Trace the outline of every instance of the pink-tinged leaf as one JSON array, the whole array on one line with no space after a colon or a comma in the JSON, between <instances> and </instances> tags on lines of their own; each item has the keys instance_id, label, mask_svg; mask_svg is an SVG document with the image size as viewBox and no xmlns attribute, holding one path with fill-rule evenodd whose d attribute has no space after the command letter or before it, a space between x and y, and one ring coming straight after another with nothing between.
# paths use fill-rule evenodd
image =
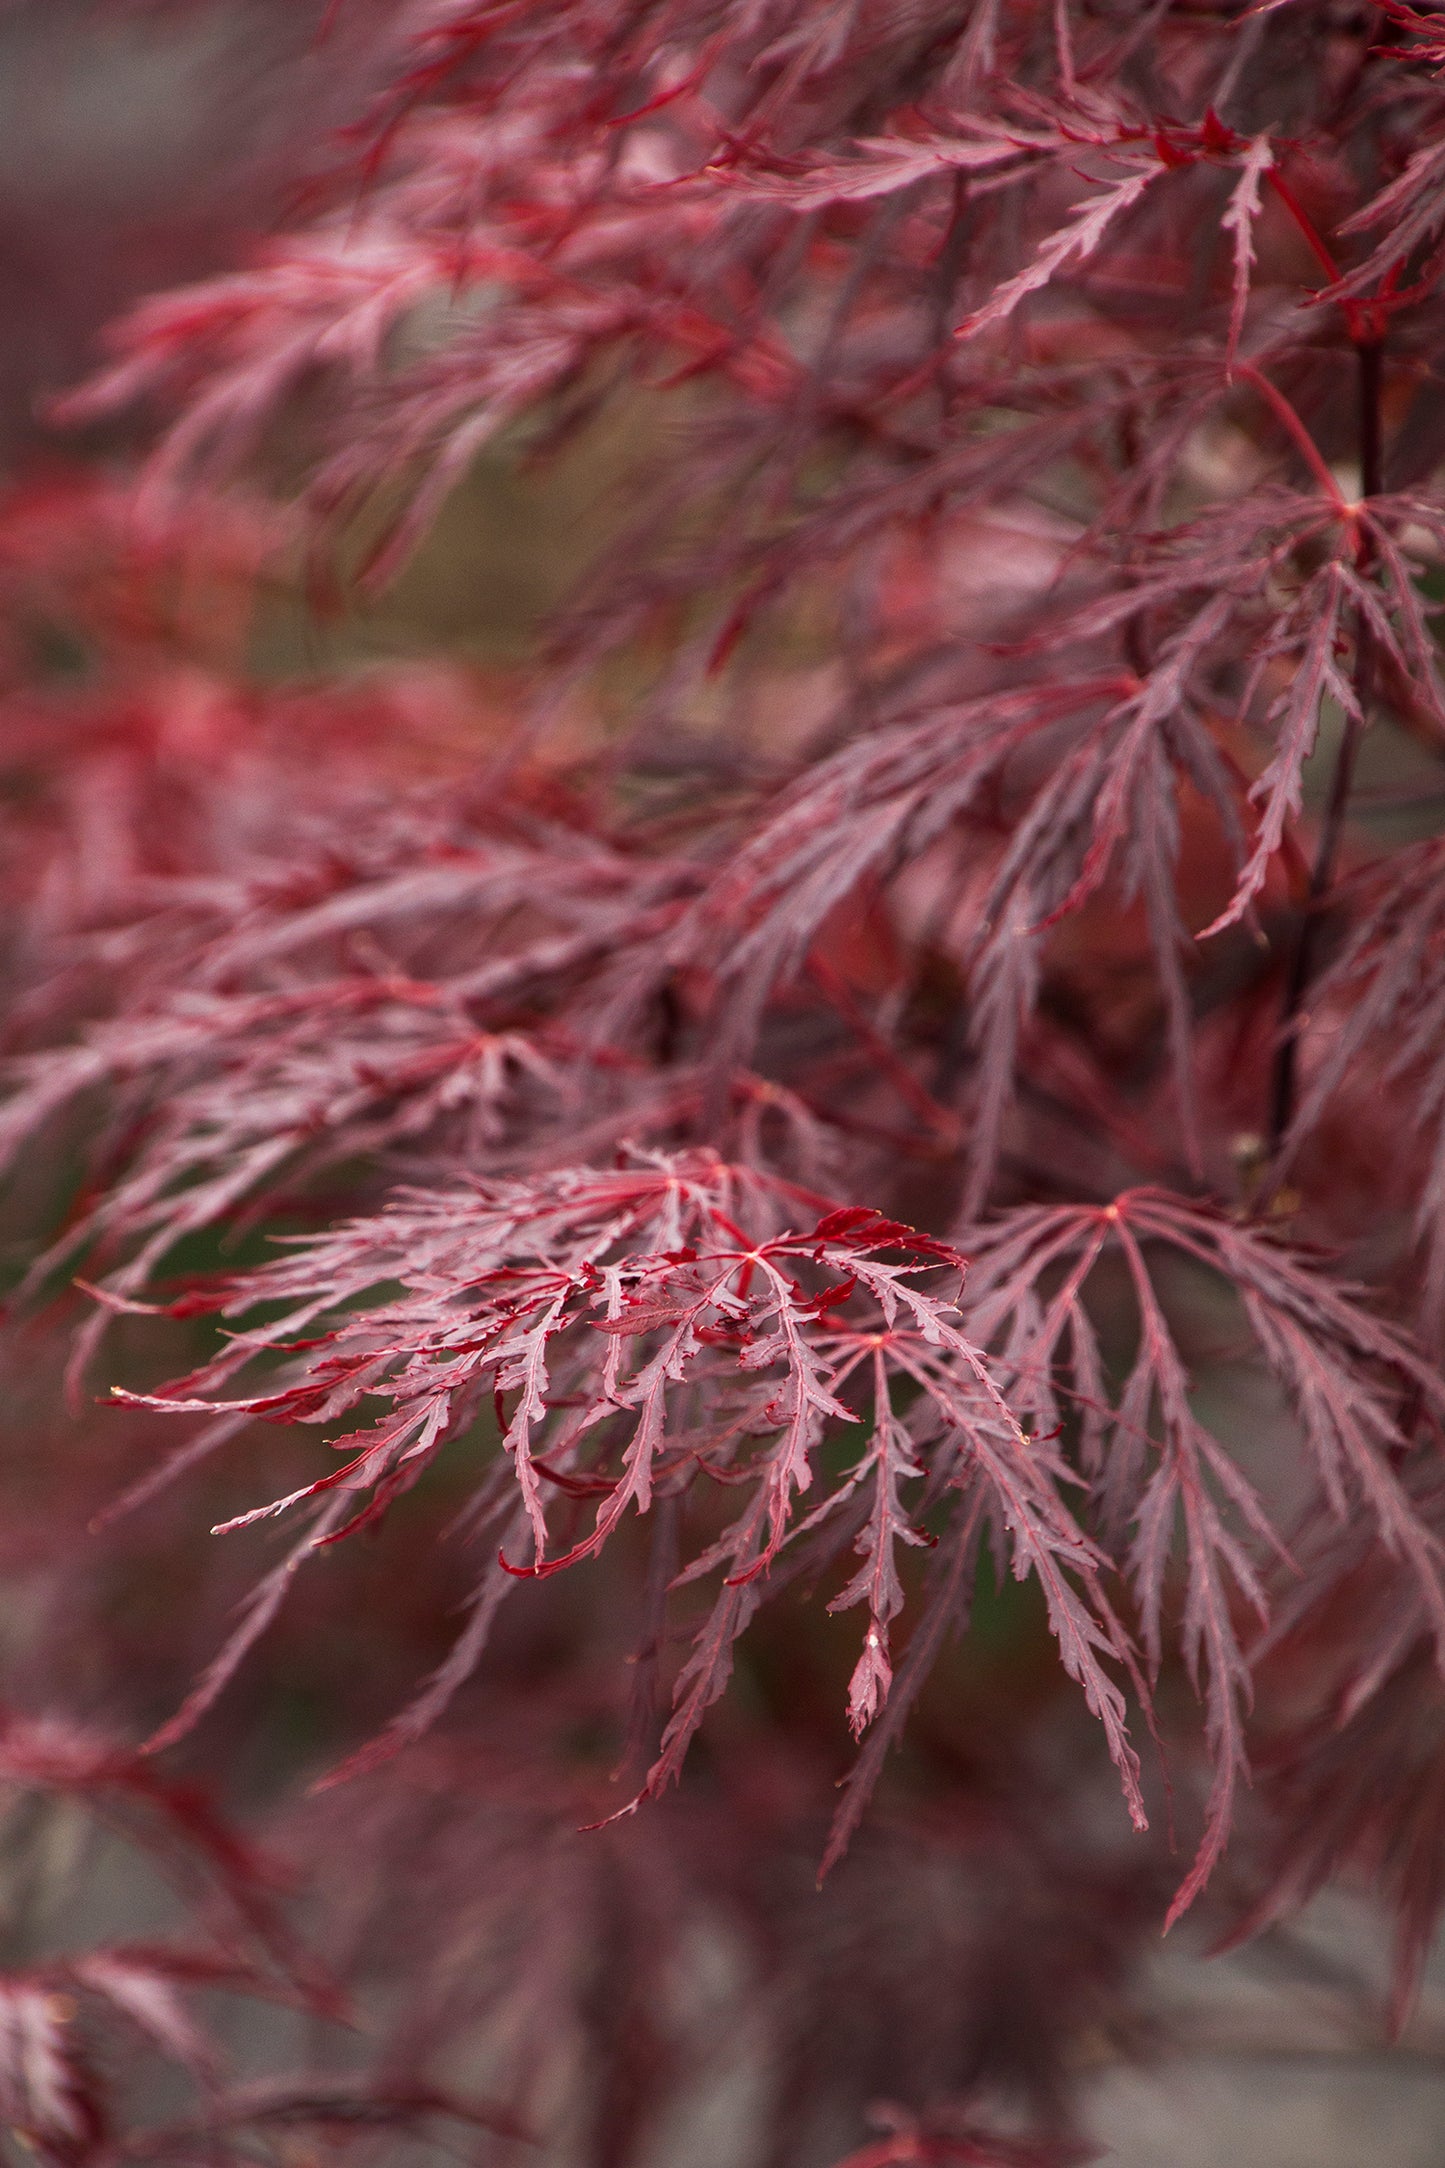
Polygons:
<instances>
[{"instance_id":1,"label":"pink-tinged leaf","mask_svg":"<svg viewBox=\"0 0 1445 2168\"><path fill-rule=\"evenodd\" d=\"M1229 329L1225 352L1227 366L1231 366L1238 351L1245 324L1255 252L1254 235L1260 213L1264 178L1276 163L1268 134L1253 139L1241 162L1240 174L1221 222L1223 230L1233 235L1233 280Z\"/></svg>"},{"instance_id":2,"label":"pink-tinged leaf","mask_svg":"<svg viewBox=\"0 0 1445 2168\"><path fill-rule=\"evenodd\" d=\"M829 1606L830 1611L847 1611L852 1603L869 1605L869 1624L862 1640L862 1651L847 1690L847 1717L858 1738L886 1702L894 1671L888 1659L888 1625L903 1608L903 1589L895 1556L896 1544L918 1546L928 1539L912 1523L899 1495L899 1484L917 1482L924 1474L907 1431L892 1412L886 1360L881 1347L873 1350L873 1437L855 1475L859 1484L870 1478L874 1501L854 1548L864 1563Z\"/></svg>"},{"instance_id":3,"label":"pink-tinged leaf","mask_svg":"<svg viewBox=\"0 0 1445 2168\"><path fill-rule=\"evenodd\" d=\"M1182 1252L1234 1287L1258 1348L1300 1419L1301 1455L1318 1491L1318 1510L1339 1518L1366 1512L1387 1552L1402 1561L1418 1602L1445 1649L1445 1557L1393 1469L1404 1405L1412 1394L1445 1413L1445 1388L1412 1343L1361 1307L1352 1289L1335 1285L1317 1262L1267 1233L1165 1192L1138 1189L1101 1208L1028 1208L968 1237L972 1267L962 1306L967 1330L991 1354L993 1374L1016 1403L1052 1421L1057 1404L1077 1397L1088 1443L1087 1467L1100 1539L1125 1557L1151 1671L1164 1660L1168 1591L1182 1578L1178 1652L1203 1701L1213 1773L1199 1851L1170 1913L1175 1919L1202 1890L1224 1848L1238 1786L1248 1773L1244 1720L1252 1694L1248 1649L1238 1599L1264 1623L1271 1610L1270 1571L1293 1563L1260 1498L1194 1410L1191 1382L1151 1272L1149 1250ZM1102 1407L1104 1389L1082 1295L1102 1256L1118 1253L1132 1289L1140 1339L1134 1362ZM1046 1302L1037 1293L1039 1281L1064 1270L1062 1284Z\"/></svg>"},{"instance_id":4,"label":"pink-tinged leaf","mask_svg":"<svg viewBox=\"0 0 1445 2168\"><path fill-rule=\"evenodd\" d=\"M681 1584L723 1569L723 1586L693 1654L683 1664L650 1790L677 1773L689 1739L731 1671L733 1642L761 1600L770 1569L798 1534L797 1503L817 1482L817 1451L830 1425L859 1421L846 1389L862 1363L873 1382L873 1442L844 1491L869 1483L873 1507L860 1544L866 1564L838 1600L869 1605L864 1667L850 1701L855 1729L877 1713L890 1678L886 1636L904 1601L894 1550L921 1542L902 1493L925 1476L976 1487L1020 1578L1038 1576L1064 1665L1104 1727L1136 1820L1143 1818L1122 1693L1105 1667L1129 1652L1099 1584L1103 1561L1057 1493L1067 1471L1019 1425L980 1350L961 1332L953 1299L963 1261L951 1247L870 1211L831 1208L805 1233L767 1231L784 1195L705 1155L640 1161L611 1173L571 1168L537 1182L404 1197L386 1214L304 1243L233 1287L232 1313L280 1303L279 1321L245 1333L176 1393L176 1407L256 1407L274 1420L329 1420L380 1394L393 1410L341 1467L260 1513L264 1517L332 1492L315 1525L251 1597L241 1623L155 1747L181 1735L210 1704L273 1615L304 1559L340 1536L347 1490L372 1489L365 1520L383 1512L413 1456L425 1458L494 1388L519 1397L502 1441L537 1548L530 1567L499 1557L501 1575L547 1578L596 1555L629 1512L648 1514L660 1478L693 1480L709 1459L748 1495L732 1527L676 1576ZM503 1584L494 1578L457 1652L399 1727L404 1735L438 1709L474 1662ZM290 1380L252 1401L200 1400L274 1348L290 1363ZM546 1557L552 1502L599 1493L594 1525L558 1556ZM676 1445L676 1408L708 1384L728 1415ZM890 1412L891 1375L921 1388L922 1433ZM332 1313L331 1331L298 1345L295 1318ZM370 1312L357 1300L391 1280L404 1290ZM489 1472L478 1495L496 1503Z\"/></svg>"},{"instance_id":5,"label":"pink-tinged leaf","mask_svg":"<svg viewBox=\"0 0 1445 2168\"><path fill-rule=\"evenodd\" d=\"M1299 813L1302 804L1304 768L1317 739L1323 700L1331 695L1349 716L1359 714L1355 694L1336 657L1342 629L1343 584L1332 567L1320 603L1294 668L1289 686L1272 705L1269 718L1276 731L1276 751L1250 792L1262 807L1255 844L1228 906L1200 933L1201 940L1218 934L1241 919L1264 884L1269 868L1281 849L1288 822Z\"/></svg>"},{"instance_id":6,"label":"pink-tinged leaf","mask_svg":"<svg viewBox=\"0 0 1445 2168\"><path fill-rule=\"evenodd\" d=\"M835 1812L819 1870L820 1885L844 1856L872 1797L890 1749L898 1741L906 1718L950 1632L961 1633L966 1627L979 1560L979 1538L985 1502L977 1489L962 1515L962 1525L953 1529L936 1554L933 1583L890 1687L889 1697L843 1781L843 1795Z\"/></svg>"},{"instance_id":7,"label":"pink-tinged leaf","mask_svg":"<svg viewBox=\"0 0 1445 2168\"><path fill-rule=\"evenodd\" d=\"M747 193L803 212L835 204L868 201L958 173L993 172L1024 163L1029 138L982 133L978 137L858 138L849 158L746 166L719 165L718 177Z\"/></svg>"},{"instance_id":8,"label":"pink-tinged leaf","mask_svg":"<svg viewBox=\"0 0 1445 2168\"><path fill-rule=\"evenodd\" d=\"M1026 267L998 287L957 329L956 337L967 340L1007 319L1024 299L1050 284L1071 264L1083 264L1098 251L1114 221L1137 204L1165 168L1158 166L1129 175L1080 205L1065 224L1044 241Z\"/></svg>"}]
</instances>

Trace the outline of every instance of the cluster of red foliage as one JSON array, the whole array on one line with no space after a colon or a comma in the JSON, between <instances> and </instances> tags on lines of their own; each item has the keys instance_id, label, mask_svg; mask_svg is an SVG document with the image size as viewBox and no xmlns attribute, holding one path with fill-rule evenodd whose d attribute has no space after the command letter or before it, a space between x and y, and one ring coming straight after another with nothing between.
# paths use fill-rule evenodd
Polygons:
<instances>
[{"instance_id":1,"label":"cluster of red foliage","mask_svg":"<svg viewBox=\"0 0 1445 2168\"><path fill-rule=\"evenodd\" d=\"M1445 407L1431 361L1445 312L1445 17L1386 0L420 0L374 29L375 104L247 268L144 303L114 330L111 363L56 410L71 427L149 406L157 435L142 477L15 497L0 530L10 1064L0 1143L33 1221L41 1151L85 1164L26 1267L14 1309L27 1348L69 1339L71 1389L124 1374L137 1457L121 1504L220 1532L293 1523L177 1710L131 1683L113 1700L164 1749L198 1724L220 1769L297 1665L320 1696L357 1850L335 1912L405 1953L420 2020L394 2026L375 2112L455 2106L424 2074L442 2047L526 2125L622 2168L717 2075L708 1968L738 1971L718 2005L784 2010L761 2160L1055 2162L1071 2158L1069 2042L1114 2002L1141 1937L1211 1885L1253 1761L1258 1795L1209 1902L1243 1932L1345 1871L1368 1876L1398 1914L1402 2019L1445 1895L1445 858L1437 831L1445 697L1431 624L1445 560ZM619 410L639 441L612 545L520 679L395 671L265 686L236 657L257 579L302 551L318 588L387 582L485 445L552 455ZM1092 1766L1053 1685L1025 1682L988 1757L928 1682L972 1608L1021 1582L1122 1781L1126 1814L1063 1816L1049 1752ZM1132 1859L1171 1782L1193 1864ZM15 2115L51 2160L107 2159L100 2131ZM1033 1938L988 1925L988 1879L1039 1891ZM798 1590L862 1619L829 1710L841 1629L799 1624ZM452 1862L387 1926L385 1882L416 1880L419 1831ZM307 1625L354 1641L367 1686L301 1652ZM833 1878L810 1927L790 1881L806 1846ZM847 1719L859 1747L828 1837L818 1820ZM1003 2095L1034 2113L1032 2135L990 2138L977 2119ZM270 1683L225 1733L221 1715L277 1640ZM904 2104L861 2151L858 2117L877 2094ZM904 1775L865 1812L909 1713ZM338 1822L304 1821L320 1886ZM225 1500L232 1465L283 1483ZM301 1593L338 1547L367 1561ZM258 1423L322 1430L279 1454ZM951 1900L960 1946L929 1959ZM725 1692L741 1650L754 1706Z\"/></svg>"}]
</instances>

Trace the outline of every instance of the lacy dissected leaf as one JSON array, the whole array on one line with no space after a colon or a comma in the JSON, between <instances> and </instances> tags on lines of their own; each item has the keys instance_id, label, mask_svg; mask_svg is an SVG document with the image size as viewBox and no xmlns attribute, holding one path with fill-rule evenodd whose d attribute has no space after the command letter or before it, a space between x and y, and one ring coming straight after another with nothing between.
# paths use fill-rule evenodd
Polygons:
<instances>
[{"instance_id":1,"label":"lacy dissected leaf","mask_svg":"<svg viewBox=\"0 0 1445 2168\"><path fill-rule=\"evenodd\" d=\"M847 157L787 161L778 157L718 164L717 173L736 187L799 211L813 211L836 204L871 200L942 178L1024 168L1034 162L1029 153L1057 148L1052 138L1035 130L1012 130L975 121L968 134L858 138Z\"/></svg>"},{"instance_id":2,"label":"lacy dissected leaf","mask_svg":"<svg viewBox=\"0 0 1445 2168\"><path fill-rule=\"evenodd\" d=\"M1103 1558L1081 1534L1058 1488L1064 1473L1045 1437L1025 1435L955 1318L956 1252L858 1206L827 1211L807 1232L789 1232L781 1215L807 1201L784 1186L700 1155L405 1195L381 1218L347 1224L215 1294L227 1317L280 1307L274 1321L240 1330L208 1365L147 1404L178 1411L332 1425L381 1398L383 1417L334 1441L347 1457L336 1470L225 1525L231 1529L303 1508L306 1533L259 1591L239 1631L166 1736L173 1736L211 1700L309 1552L373 1521L494 1404L506 1461L485 1463L469 1517L503 1538L498 1563L480 1582L464 1661L475 1662L502 1575L542 1579L596 1554L627 1516L709 1477L739 1502L735 1515L681 1569L680 1586L722 1573L722 1585L675 1682L674 1710L648 1783L654 1790L679 1772L686 1745L731 1672L732 1650L783 1547L831 1518L865 1561L836 1602L867 1605L869 1621L849 1700L855 1729L867 1724L889 1691L888 1633L903 1601L896 1554L918 1541L905 1494L974 1495L1020 1578L1037 1577L1064 1664L1105 1729L1135 1814L1142 1815L1122 1693L1105 1666L1128 1652L1099 1585ZM861 1393L872 1431L852 1469L800 1520L798 1506L819 1481L818 1451L835 1424L862 1424ZM232 1379L276 1357L281 1369L263 1389L221 1396ZM514 1555L525 1527L533 1557ZM574 1531L555 1549L558 1519Z\"/></svg>"},{"instance_id":3,"label":"lacy dissected leaf","mask_svg":"<svg viewBox=\"0 0 1445 2168\"><path fill-rule=\"evenodd\" d=\"M1178 1590L1177 1634L1185 1665L1204 1702L1214 1774L1200 1851L1173 1907L1176 1915L1198 1894L1220 1856L1247 1761L1245 1722L1251 1693L1246 1612L1258 1627L1270 1618L1270 1572L1290 1559L1270 1506L1229 1446L1197 1413L1191 1377L1156 1281L1155 1258L1184 1257L1232 1287L1258 1352L1293 1410L1319 1510L1339 1522L1364 1513L1377 1543L1405 1572L1441 1650L1445 1652L1445 1558L1392 1464L1408 1444L1405 1426L1411 1406L1442 1404L1439 1376L1413 1344L1362 1306L1357 1290L1335 1283L1318 1262L1267 1233L1163 1192L1138 1189L1103 1207L1025 1207L968 1237L972 1264L965 1307L969 1330L991 1354L1011 1399L1040 1434L1074 1430L1078 1465L1087 1475L1100 1541L1126 1565L1150 1666L1157 1674ZM1084 1293L1102 1262L1123 1265L1136 1343L1115 1381Z\"/></svg>"}]
</instances>

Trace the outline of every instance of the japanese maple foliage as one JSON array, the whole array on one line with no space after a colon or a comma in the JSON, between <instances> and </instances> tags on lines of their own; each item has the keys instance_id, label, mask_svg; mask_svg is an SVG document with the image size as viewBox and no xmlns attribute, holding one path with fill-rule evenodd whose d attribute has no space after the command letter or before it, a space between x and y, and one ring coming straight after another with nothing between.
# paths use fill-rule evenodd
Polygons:
<instances>
[{"instance_id":1,"label":"japanese maple foliage","mask_svg":"<svg viewBox=\"0 0 1445 2168\"><path fill-rule=\"evenodd\" d=\"M601 1915L638 1904L633 1843L674 1861L679 1912L658 1947L683 1966L696 1833L722 1854L730 1811L769 1857L805 1827L843 1918L874 1814L968 1828L979 1789L935 1743L971 1610L1013 1584L1092 1735L1053 1688L1008 1732L998 1787L1044 1874L1042 1740L1114 1764L1113 1842L1147 1848L1147 1898L1101 1935L1081 2025L1143 1927L1204 1903L1237 1932L1279 1917L1337 1872L1371 1880L1399 1922L1401 2024L1445 1897L1445 1541L1439 1460L1445 1415L1445 861L1439 831L1445 415L1433 361L1445 324L1445 15L1387 0L424 0L368 31L373 100L247 263L133 310L93 379L51 405L58 427L143 423L153 446L138 475L17 495L0 528L11 1056L0 1143L24 1204L39 1150L85 1165L18 1271L17 1330L66 1338L74 1393L109 1384L147 1440L96 1540L123 1557L128 1513L155 1505L259 1561L270 1522L282 1538L176 1707L128 1706L152 1753L225 1736L252 1666L273 1683L296 1663L298 1603L385 1641L399 1701L334 1682L323 1775L404 1802L408 1766L484 1768L501 1710L536 1705L533 1773L452 1809L506 1820L508 1862L562 1810L595 1824ZM302 578L318 610L386 589L478 460L564 468L606 426L629 447L602 557L517 670L470 661L265 683L246 664L248 597ZM1075 2158L1061 2024L1054 2063L1020 2078L1016 2040L899 2079L880 2139L791 2099L785 2058L759 2160L1046 2162ZM632 2162L700 2082L630 1928L616 1958L650 2047L569 2124L580 2158ZM478 2063L529 2094L508 2041L566 1965L491 1957ZM618 1791L568 1773L568 1729L592 1727ZM395 1581L439 1590L426 1630L369 1567L395 1542ZM760 1976L799 1991L796 1959L753 1925ZM442 2010L457 1946L414 1954ZM989 2136L1000 2089L1036 2127ZM424 2106L426 2042L396 2062ZM1078 1837L1079 1888L1113 1886ZM85 667L46 668L58 625ZM516 1936L572 1947L558 1918Z\"/></svg>"}]
</instances>

